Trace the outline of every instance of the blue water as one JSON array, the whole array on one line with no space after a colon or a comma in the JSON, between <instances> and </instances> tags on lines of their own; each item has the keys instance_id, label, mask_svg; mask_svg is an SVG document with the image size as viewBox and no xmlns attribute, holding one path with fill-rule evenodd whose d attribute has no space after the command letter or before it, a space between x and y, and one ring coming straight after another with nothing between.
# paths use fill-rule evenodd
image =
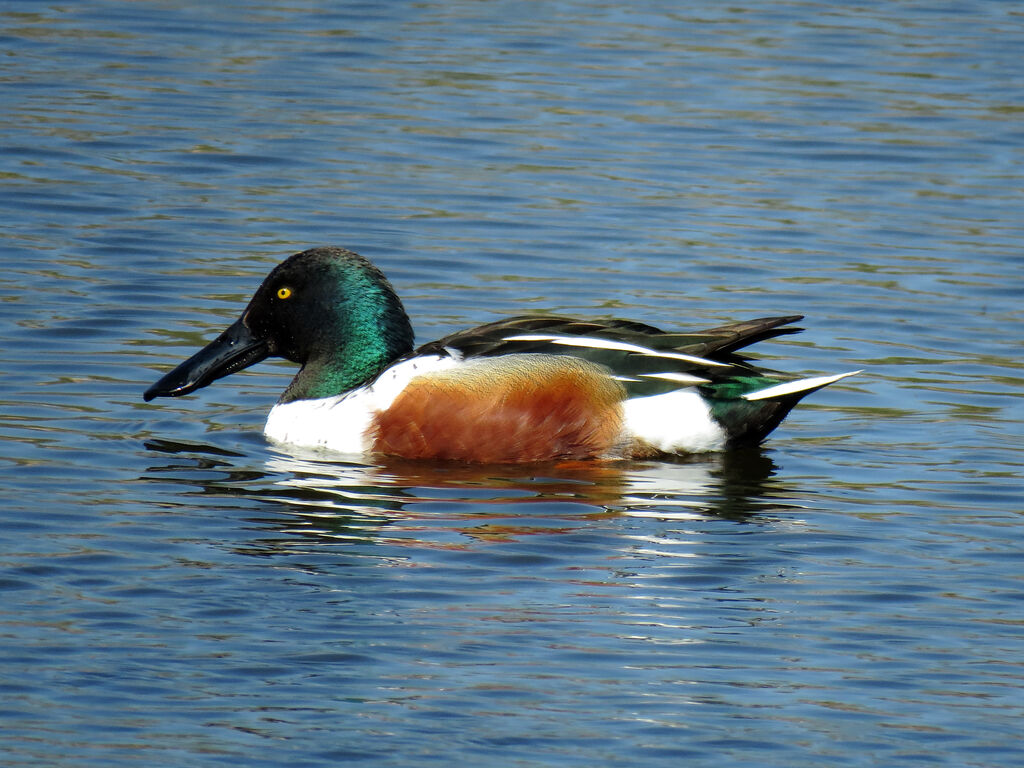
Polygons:
<instances>
[{"instance_id":1,"label":"blue water","mask_svg":"<svg viewBox=\"0 0 1024 768\"><path fill-rule=\"evenodd\" d=\"M0 765L497 766L1019 766L1024 754L1018 734L1024 710L1024 526L1022 496L1024 225L1024 18L1013 3L672 3L496 2L294 3L5 2L0 12L0 564ZM804 313L806 333L758 345L766 365L809 375L865 368L864 374L809 397L761 449L688 462L510 468L346 461L269 446L260 427L293 368L268 362L183 399L142 403L141 390L233 320L265 273L289 253L326 242L355 249L378 263L402 295L421 340L525 310L632 319L688 329L766 315Z\"/></svg>"}]
</instances>

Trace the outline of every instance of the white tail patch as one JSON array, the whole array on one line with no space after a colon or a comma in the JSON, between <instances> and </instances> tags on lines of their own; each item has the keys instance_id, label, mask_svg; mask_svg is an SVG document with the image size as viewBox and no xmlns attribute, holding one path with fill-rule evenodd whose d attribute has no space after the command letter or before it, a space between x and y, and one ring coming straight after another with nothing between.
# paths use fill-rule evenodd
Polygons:
<instances>
[{"instance_id":1,"label":"white tail patch","mask_svg":"<svg viewBox=\"0 0 1024 768\"><path fill-rule=\"evenodd\" d=\"M861 370L831 376L813 377L776 385L742 395L743 399L750 401L768 399L818 389L845 378L861 373Z\"/></svg>"},{"instance_id":2,"label":"white tail patch","mask_svg":"<svg viewBox=\"0 0 1024 768\"><path fill-rule=\"evenodd\" d=\"M728 367L729 363L723 363L681 353L660 351L634 344L607 339L591 337L581 337L540 334L524 334L504 338L503 341L544 341L562 345L631 352L655 357L679 360L705 366L722 367Z\"/></svg>"},{"instance_id":3,"label":"white tail patch","mask_svg":"<svg viewBox=\"0 0 1024 768\"><path fill-rule=\"evenodd\" d=\"M726 443L726 432L712 417L708 405L697 392L690 390L679 390L665 394L628 399L623 403L624 425L628 436L639 443L665 453L699 453L721 450Z\"/></svg>"}]
</instances>

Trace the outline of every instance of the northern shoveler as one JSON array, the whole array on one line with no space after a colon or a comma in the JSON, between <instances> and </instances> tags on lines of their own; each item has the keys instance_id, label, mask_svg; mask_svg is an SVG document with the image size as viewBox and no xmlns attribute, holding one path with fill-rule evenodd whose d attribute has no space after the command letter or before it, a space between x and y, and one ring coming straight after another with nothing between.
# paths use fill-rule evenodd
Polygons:
<instances>
[{"instance_id":1,"label":"northern shoveler","mask_svg":"<svg viewBox=\"0 0 1024 768\"><path fill-rule=\"evenodd\" d=\"M525 462L557 459L636 458L714 451L763 440L803 396L857 372L798 379L756 368L735 352L755 342L801 330L790 326L800 315L757 319L694 332L666 332L638 322L614 320L592 322L552 316L519 316L458 332L414 349L412 326L398 296L383 274L361 255L336 247L319 247L296 254L277 266L262 283L239 319L210 344L147 388L143 399L187 394L271 356L281 356L302 366L270 413L264 433L276 441L349 453L372 453L417 459L445 459L472 462Z\"/></svg>"}]
</instances>

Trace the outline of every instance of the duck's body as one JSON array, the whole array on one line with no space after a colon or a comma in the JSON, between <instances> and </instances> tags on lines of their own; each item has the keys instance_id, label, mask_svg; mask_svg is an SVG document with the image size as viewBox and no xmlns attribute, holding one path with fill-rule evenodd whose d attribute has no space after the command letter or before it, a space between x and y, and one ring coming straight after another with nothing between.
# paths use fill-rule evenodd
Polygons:
<instances>
[{"instance_id":1,"label":"duck's body","mask_svg":"<svg viewBox=\"0 0 1024 768\"><path fill-rule=\"evenodd\" d=\"M285 443L351 453L482 462L513 462L594 458L613 459L707 452L762 440L803 396L852 373L798 380L752 367L734 351L761 340L799 330L787 326L801 316L767 318L690 333L666 333L647 325L625 321L586 322L557 317L517 317L457 333L413 350L411 325L393 289L380 272L361 256L338 248L318 248L295 255L277 267L260 286L242 317L215 341L150 387L144 398L182 395L274 354L303 365L269 416L265 431L269 438Z\"/></svg>"}]
</instances>

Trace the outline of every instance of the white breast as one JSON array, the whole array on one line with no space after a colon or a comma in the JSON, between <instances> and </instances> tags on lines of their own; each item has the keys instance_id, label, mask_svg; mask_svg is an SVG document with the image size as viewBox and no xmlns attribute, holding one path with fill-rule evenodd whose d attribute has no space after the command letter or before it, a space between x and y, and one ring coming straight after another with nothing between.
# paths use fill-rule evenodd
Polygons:
<instances>
[{"instance_id":1,"label":"white breast","mask_svg":"<svg viewBox=\"0 0 1024 768\"><path fill-rule=\"evenodd\" d=\"M264 431L266 437L279 442L352 454L362 454L369 449L366 435L374 414L387 409L412 378L422 375L451 368L460 364L458 360L449 356L422 356L401 362L387 369L370 385L336 396L312 400L301 400L275 405L268 416Z\"/></svg>"}]
</instances>

